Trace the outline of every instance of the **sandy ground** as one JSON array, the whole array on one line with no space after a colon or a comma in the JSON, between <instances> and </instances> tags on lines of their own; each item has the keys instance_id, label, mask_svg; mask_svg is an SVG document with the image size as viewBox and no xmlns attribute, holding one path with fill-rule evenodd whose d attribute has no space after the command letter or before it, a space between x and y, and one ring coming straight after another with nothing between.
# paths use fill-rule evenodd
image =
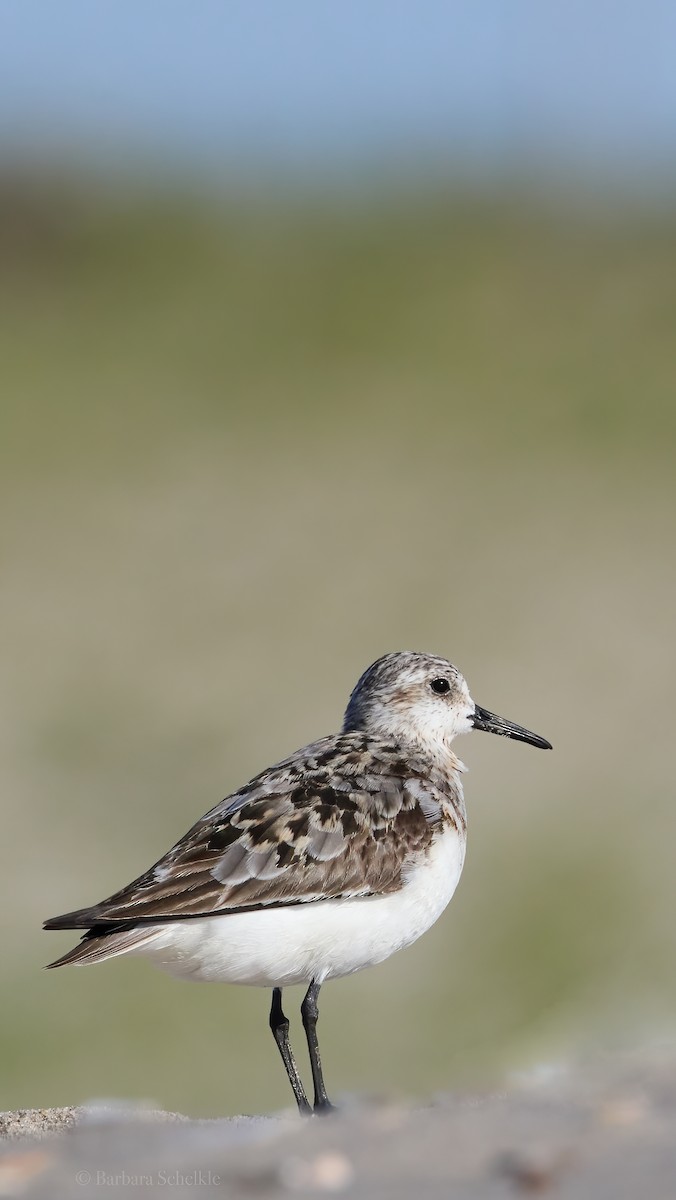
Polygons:
<instances>
[{"instance_id":1,"label":"sandy ground","mask_svg":"<svg viewBox=\"0 0 676 1200\"><path fill-rule=\"evenodd\" d=\"M514 1080L501 1092L438 1096L425 1108L395 1104L349 1105L333 1117L303 1121L291 1114L198 1122L175 1114L101 1106L9 1112L0 1116L0 1195L69 1198L138 1196L143 1191L161 1191L174 1197L219 1195L240 1198L336 1194L359 1198L471 1197L477 1200L540 1193L583 1200L668 1200L676 1195L676 1054L654 1051L630 1062L611 1062L588 1068L547 1067Z\"/></svg>"}]
</instances>

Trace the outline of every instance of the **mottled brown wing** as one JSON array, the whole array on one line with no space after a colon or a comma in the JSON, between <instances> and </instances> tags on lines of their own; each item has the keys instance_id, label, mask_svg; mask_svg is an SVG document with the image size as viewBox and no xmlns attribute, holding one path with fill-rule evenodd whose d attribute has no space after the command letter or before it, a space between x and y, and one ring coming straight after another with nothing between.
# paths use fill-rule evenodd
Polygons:
<instances>
[{"instance_id":1,"label":"mottled brown wing","mask_svg":"<svg viewBox=\"0 0 676 1200\"><path fill-rule=\"evenodd\" d=\"M375 762L370 754L366 763L363 749L343 740L332 744L331 762L327 765L325 753L287 761L261 776L199 821L174 848L137 880L98 905L48 921L48 928L82 927L126 921L160 921L268 906L277 906L331 897L389 893L401 887L403 864L426 851L440 818L439 796L432 784L418 773L411 775L410 764L384 753Z\"/></svg>"}]
</instances>

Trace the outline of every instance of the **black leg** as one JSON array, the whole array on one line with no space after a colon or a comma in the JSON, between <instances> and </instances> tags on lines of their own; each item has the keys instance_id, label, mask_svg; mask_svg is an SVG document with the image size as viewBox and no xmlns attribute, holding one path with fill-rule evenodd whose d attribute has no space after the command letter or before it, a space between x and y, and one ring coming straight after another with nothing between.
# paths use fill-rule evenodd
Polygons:
<instances>
[{"instance_id":1,"label":"black leg","mask_svg":"<svg viewBox=\"0 0 676 1200\"><path fill-rule=\"evenodd\" d=\"M282 992L280 988L274 988L269 1020L270 1026L280 1053L301 1115L311 1115L313 1110L306 1096L289 1041L289 1022L282 1010Z\"/></svg>"},{"instance_id":2,"label":"black leg","mask_svg":"<svg viewBox=\"0 0 676 1200\"><path fill-rule=\"evenodd\" d=\"M319 1014L318 1005L318 997L321 985L313 981L306 994L301 1007L302 1020L306 1034L311 1065L314 1089L314 1113L319 1114L324 1114L334 1110L334 1106L329 1102L324 1083L316 1028Z\"/></svg>"}]
</instances>

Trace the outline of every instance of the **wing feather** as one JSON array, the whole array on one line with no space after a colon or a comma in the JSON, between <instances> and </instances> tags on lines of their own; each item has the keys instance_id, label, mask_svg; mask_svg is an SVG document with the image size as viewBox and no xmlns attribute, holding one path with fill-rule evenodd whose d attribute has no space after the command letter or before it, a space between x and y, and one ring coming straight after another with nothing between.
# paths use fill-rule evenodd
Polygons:
<instances>
[{"instance_id":1,"label":"wing feather","mask_svg":"<svg viewBox=\"0 0 676 1200\"><path fill-rule=\"evenodd\" d=\"M404 865L427 851L444 812L454 811L449 782L427 763L410 763L397 747L350 732L318 742L260 775L206 814L167 854L136 880L98 905L46 921L46 928L103 928L121 922L160 922L268 906L288 905L325 898L394 892L401 886Z\"/></svg>"}]
</instances>

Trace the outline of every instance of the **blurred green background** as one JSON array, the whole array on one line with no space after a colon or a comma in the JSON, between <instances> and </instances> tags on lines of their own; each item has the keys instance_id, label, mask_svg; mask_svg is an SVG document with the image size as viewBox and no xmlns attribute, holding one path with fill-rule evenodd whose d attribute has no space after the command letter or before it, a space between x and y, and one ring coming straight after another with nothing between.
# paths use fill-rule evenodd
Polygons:
<instances>
[{"instance_id":1,"label":"blurred green background","mask_svg":"<svg viewBox=\"0 0 676 1200\"><path fill-rule=\"evenodd\" d=\"M289 1103L288 1087L267 1027L266 991L180 984L136 959L47 974L40 969L75 940L39 930L43 918L97 901L137 875L219 799L294 747L337 728L351 687L367 664L388 649L424 649L449 656L465 673L476 701L551 738L553 754L479 735L462 742L470 826L466 871L452 905L433 931L403 955L322 992L321 1037L332 1092L423 1094L601 1044L620 1045L672 1031L676 971L673 770L676 239L676 204L555 203L527 187L374 183L363 190L277 192L261 185L196 189L173 180L98 179L5 166L0 177L0 487L2 491L2 832L3 938L2 1107L47 1106L113 1096L148 1098L194 1115L271 1110ZM286 1003L304 1065L297 992Z\"/></svg>"}]
</instances>

